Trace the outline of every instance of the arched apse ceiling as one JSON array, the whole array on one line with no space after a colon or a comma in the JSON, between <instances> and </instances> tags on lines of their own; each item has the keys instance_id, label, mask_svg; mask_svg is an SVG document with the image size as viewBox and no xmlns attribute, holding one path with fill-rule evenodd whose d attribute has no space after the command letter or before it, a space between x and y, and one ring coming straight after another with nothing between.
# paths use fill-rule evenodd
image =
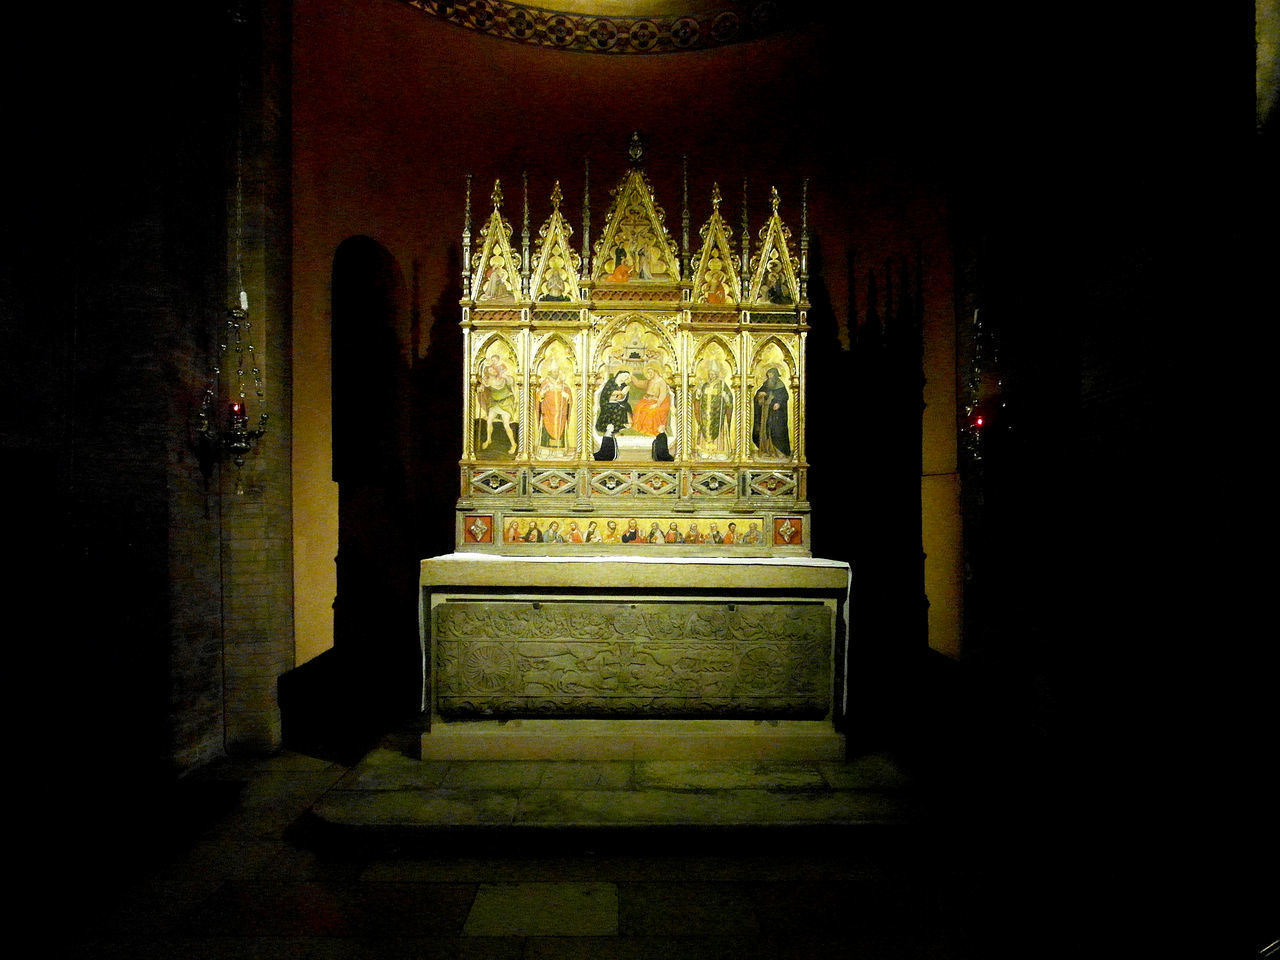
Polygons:
<instances>
[{"instance_id":1,"label":"arched apse ceiling","mask_svg":"<svg viewBox=\"0 0 1280 960\"><path fill-rule=\"evenodd\" d=\"M403 0L426 15L443 19L458 26L510 41L583 53L610 54L653 54L691 51L755 40L778 32L805 20L808 6L767 0L550 0L544 5L497 0Z\"/></svg>"}]
</instances>

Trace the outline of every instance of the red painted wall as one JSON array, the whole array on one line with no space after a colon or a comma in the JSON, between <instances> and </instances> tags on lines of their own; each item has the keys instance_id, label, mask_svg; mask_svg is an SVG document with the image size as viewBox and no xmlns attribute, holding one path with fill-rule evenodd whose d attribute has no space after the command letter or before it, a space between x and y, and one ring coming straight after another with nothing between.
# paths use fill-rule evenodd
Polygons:
<instances>
[{"instance_id":1,"label":"red painted wall","mask_svg":"<svg viewBox=\"0 0 1280 960\"><path fill-rule=\"evenodd\" d=\"M424 318L418 359L430 353L430 316L454 276L449 252L460 247L465 172L473 173L473 224L483 222L494 178L502 178L507 216L520 230L520 174L528 171L533 233L550 210L547 198L557 177L567 198L563 209L579 231L584 158L591 158L592 240L600 236L609 190L625 171L627 138L638 129L647 140L646 168L674 238L680 238L680 154L688 154L692 241L710 211L710 185L718 180L737 234L744 176L750 181L752 240L768 214L768 186L777 184L798 251L801 179L809 176L810 229L822 282L815 284L814 339L848 338L850 256L856 256L860 288L868 268L921 249L928 268L927 307L946 324L953 313L945 209L935 170L942 169L950 136L936 97L922 98L922 51L901 60L879 55L876 32L841 23L819 24L757 42L702 52L644 57L571 54L492 39L445 23L395 0L296 0L293 36L295 472L299 660L324 649L332 590L337 510L329 463L329 289L334 252L346 238L367 234L391 253L408 290L399 327L406 362L411 351L410 315ZM437 490L442 513L457 491Z\"/></svg>"}]
</instances>

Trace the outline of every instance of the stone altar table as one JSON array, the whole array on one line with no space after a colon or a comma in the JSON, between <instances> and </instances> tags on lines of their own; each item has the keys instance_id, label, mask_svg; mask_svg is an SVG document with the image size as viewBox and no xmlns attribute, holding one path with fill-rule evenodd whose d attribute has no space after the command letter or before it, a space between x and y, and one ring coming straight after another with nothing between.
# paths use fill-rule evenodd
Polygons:
<instances>
[{"instance_id":1,"label":"stone altar table","mask_svg":"<svg viewBox=\"0 0 1280 960\"><path fill-rule=\"evenodd\" d=\"M423 739L423 757L562 759L746 758L837 759L843 756L843 738L836 730L843 715L850 569L845 563L814 558L513 557L460 553L421 561L421 619L425 710L432 726Z\"/></svg>"}]
</instances>

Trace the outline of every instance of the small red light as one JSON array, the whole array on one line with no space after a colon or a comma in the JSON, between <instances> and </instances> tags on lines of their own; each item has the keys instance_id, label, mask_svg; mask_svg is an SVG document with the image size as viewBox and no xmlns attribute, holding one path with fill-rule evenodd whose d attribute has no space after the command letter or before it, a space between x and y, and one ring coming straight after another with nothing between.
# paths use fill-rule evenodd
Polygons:
<instances>
[{"instance_id":1,"label":"small red light","mask_svg":"<svg viewBox=\"0 0 1280 960\"><path fill-rule=\"evenodd\" d=\"M975 419L975 427L981 428L984 424L984 418L980 416Z\"/></svg>"}]
</instances>

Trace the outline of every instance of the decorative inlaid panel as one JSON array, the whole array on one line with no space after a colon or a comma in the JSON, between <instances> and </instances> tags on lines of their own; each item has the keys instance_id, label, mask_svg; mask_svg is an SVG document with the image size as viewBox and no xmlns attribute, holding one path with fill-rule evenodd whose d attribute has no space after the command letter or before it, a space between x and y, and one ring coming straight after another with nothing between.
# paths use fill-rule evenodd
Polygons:
<instances>
[{"instance_id":1,"label":"decorative inlaid panel","mask_svg":"<svg viewBox=\"0 0 1280 960\"><path fill-rule=\"evenodd\" d=\"M593 472L591 478L591 486L594 491L607 495L620 495L631 492L633 488L633 478L629 473L609 470L605 471Z\"/></svg>"},{"instance_id":2,"label":"decorative inlaid panel","mask_svg":"<svg viewBox=\"0 0 1280 960\"><path fill-rule=\"evenodd\" d=\"M637 290L603 289L594 290L594 299L601 302L634 302L639 303L650 302L681 301L681 292L679 288L652 288Z\"/></svg>"},{"instance_id":3,"label":"decorative inlaid panel","mask_svg":"<svg viewBox=\"0 0 1280 960\"><path fill-rule=\"evenodd\" d=\"M638 473L636 488L637 492L643 494L675 495L679 491L678 474L671 472L646 471Z\"/></svg>"},{"instance_id":4,"label":"decorative inlaid panel","mask_svg":"<svg viewBox=\"0 0 1280 960\"><path fill-rule=\"evenodd\" d=\"M759 496L779 497L791 495L796 489L795 475L789 471L770 471L768 472L753 472L749 474L748 486L752 495Z\"/></svg>"},{"instance_id":5,"label":"decorative inlaid panel","mask_svg":"<svg viewBox=\"0 0 1280 960\"><path fill-rule=\"evenodd\" d=\"M476 543L493 543L493 516L476 514L464 525L464 535L467 542Z\"/></svg>"},{"instance_id":6,"label":"decorative inlaid panel","mask_svg":"<svg viewBox=\"0 0 1280 960\"><path fill-rule=\"evenodd\" d=\"M519 715L606 716L715 715L824 716L830 708L833 610L822 602L688 603L665 601L612 602L464 600L442 603L432 612L436 708L441 715L451 717Z\"/></svg>"},{"instance_id":7,"label":"decorative inlaid panel","mask_svg":"<svg viewBox=\"0 0 1280 960\"><path fill-rule=\"evenodd\" d=\"M715 471L694 473L691 485L694 494L716 496L733 495L736 488L736 481L731 473Z\"/></svg>"},{"instance_id":8,"label":"decorative inlaid panel","mask_svg":"<svg viewBox=\"0 0 1280 960\"><path fill-rule=\"evenodd\" d=\"M798 517L780 517L774 519L774 545L793 545L802 542L803 536L803 520Z\"/></svg>"},{"instance_id":9,"label":"decorative inlaid panel","mask_svg":"<svg viewBox=\"0 0 1280 960\"><path fill-rule=\"evenodd\" d=\"M472 315L472 319L478 324L489 323L500 323L505 324L522 322L523 316L521 309L487 310L477 307Z\"/></svg>"},{"instance_id":10,"label":"decorative inlaid panel","mask_svg":"<svg viewBox=\"0 0 1280 960\"><path fill-rule=\"evenodd\" d=\"M482 470L474 474L471 479L471 486L475 491L485 494L502 494L514 490L517 484L517 472L513 470Z\"/></svg>"},{"instance_id":11,"label":"decorative inlaid panel","mask_svg":"<svg viewBox=\"0 0 1280 960\"><path fill-rule=\"evenodd\" d=\"M532 481L533 493L562 494L571 492L576 488L577 478L576 472L571 471L546 470L534 473Z\"/></svg>"}]
</instances>

